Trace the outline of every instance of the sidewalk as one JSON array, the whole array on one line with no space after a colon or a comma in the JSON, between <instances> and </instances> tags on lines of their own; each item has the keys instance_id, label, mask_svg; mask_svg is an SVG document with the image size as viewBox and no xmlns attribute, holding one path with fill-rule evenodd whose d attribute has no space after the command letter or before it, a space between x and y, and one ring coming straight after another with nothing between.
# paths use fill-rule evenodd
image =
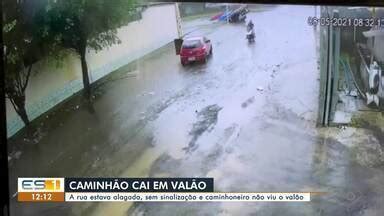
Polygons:
<instances>
[{"instance_id":1,"label":"sidewalk","mask_svg":"<svg viewBox=\"0 0 384 216\"><path fill-rule=\"evenodd\" d=\"M208 28L217 27L223 24L225 24L225 22L213 21L211 21L209 16L205 17L204 17L188 21L182 21L182 26L183 36L189 35L190 34L196 31L201 30L208 27Z\"/></svg>"}]
</instances>

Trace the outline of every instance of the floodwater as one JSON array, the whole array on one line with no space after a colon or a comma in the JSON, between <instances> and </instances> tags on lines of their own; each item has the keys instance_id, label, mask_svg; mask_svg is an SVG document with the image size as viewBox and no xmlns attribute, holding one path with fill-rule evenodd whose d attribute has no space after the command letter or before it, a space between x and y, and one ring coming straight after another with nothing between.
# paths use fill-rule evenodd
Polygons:
<instances>
[{"instance_id":1,"label":"floodwater","mask_svg":"<svg viewBox=\"0 0 384 216\"><path fill-rule=\"evenodd\" d=\"M383 192L384 175L381 151L380 128L373 130L362 128L334 128L320 129L316 127L319 91L316 30L307 25L306 18L314 15L314 8L309 6L280 6L247 15L255 22L256 42L249 45L245 39L245 24L223 24L205 25L189 34L205 35L213 42L213 55L206 64L194 64L183 68L172 46L165 47L139 60L120 69L98 83L95 87L95 96L92 105L83 103L81 96L76 96L61 106L34 122L34 127L40 129L33 135L24 130L9 140L10 156L11 195L15 195L17 177L47 176L172 177L215 177L215 191L236 192L302 191L325 192L325 195L315 195L310 203L98 203L18 203L15 196L11 198L11 215L214 215L278 215L297 216L302 215L375 216L384 215Z\"/></svg>"}]
</instances>

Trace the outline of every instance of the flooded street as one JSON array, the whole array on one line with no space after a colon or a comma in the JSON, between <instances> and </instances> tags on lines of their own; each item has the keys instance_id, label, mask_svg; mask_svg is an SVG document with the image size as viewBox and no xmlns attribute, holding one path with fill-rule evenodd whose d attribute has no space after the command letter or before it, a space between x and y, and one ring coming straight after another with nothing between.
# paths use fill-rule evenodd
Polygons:
<instances>
[{"instance_id":1,"label":"flooded street","mask_svg":"<svg viewBox=\"0 0 384 216\"><path fill-rule=\"evenodd\" d=\"M213 54L206 64L195 64L182 67L172 44L160 49L120 69L97 83L94 88L95 96L92 105L83 104L81 95L76 96L58 108L36 120L34 127L39 128L35 135L29 136L27 131L22 131L9 140L11 196L17 191L17 177L47 176L62 177L214 177L216 192L281 192L296 191L327 192L323 195L313 195L311 203L101 203L18 203L15 196L11 200L11 215L223 215L277 215L298 216L302 215L375 216L384 215L384 168L384 153L378 156L383 140L367 128L316 128L316 120L318 112L319 78L316 31L306 23L306 18L315 14L312 6L278 6L259 12L252 12L247 15L255 24L256 42L250 45L245 38L246 24L205 24L188 35L206 35L213 43Z\"/></svg>"}]
</instances>

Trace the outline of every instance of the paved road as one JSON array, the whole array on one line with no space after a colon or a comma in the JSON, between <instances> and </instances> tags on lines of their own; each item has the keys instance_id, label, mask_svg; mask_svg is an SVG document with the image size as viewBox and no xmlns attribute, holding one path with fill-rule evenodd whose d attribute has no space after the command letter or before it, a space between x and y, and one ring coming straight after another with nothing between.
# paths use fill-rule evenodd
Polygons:
<instances>
[{"instance_id":1,"label":"paved road","mask_svg":"<svg viewBox=\"0 0 384 216\"><path fill-rule=\"evenodd\" d=\"M364 203L352 201L342 194L359 191L358 197L367 196L374 197L379 175L384 174L353 164L346 146L336 140L324 138L323 133L315 127L317 113L318 93L317 43L314 30L306 24L306 18L314 13L313 7L280 6L266 11L248 14L255 24L256 43L249 45L245 39L245 24L223 24L205 25L191 34L205 34L213 41L213 56L207 63L182 67L172 47L165 47L142 59L121 69L102 81L96 89L96 97L92 108L81 103L81 97L76 97L49 115L37 121L40 130L36 139L25 138L23 133L10 140L13 153L19 151L18 159L11 159L11 194L16 191L16 176L112 176L131 177L135 176L174 177L210 176L215 178L215 190L239 192L254 191L329 191L328 197L314 197L311 204L200 203L196 204L152 203L26 204L21 204L12 199L12 215L293 215L356 215L368 209L377 215L384 215L373 199L364 198ZM366 183L362 177L373 173L376 180Z\"/></svg>"}]
</instances>

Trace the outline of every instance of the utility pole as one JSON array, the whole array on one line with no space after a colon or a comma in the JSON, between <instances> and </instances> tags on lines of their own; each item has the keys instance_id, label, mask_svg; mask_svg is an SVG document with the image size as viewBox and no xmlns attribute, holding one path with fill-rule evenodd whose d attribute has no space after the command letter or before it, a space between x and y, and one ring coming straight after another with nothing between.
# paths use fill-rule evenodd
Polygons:
<instances>
[{"instance_id":1,"label":"utility pole","mask_svg":"<svg viewBox=\"0 0 384 216\"><path fill-rule=\"evenodd\" d=\"M183 37L182 26L180 12L179 7L179 3L175 3L175 10L177 34L177 38L175 40L174 38L174 43L175 47L176 55L179 55L183 40L182 37Z\"/></svg>"},{"instance_id":2,"label":"utility pole","mask_svg":"<svg viewBox=\"0 0 384 216\"><path fill-rule=\"evenodd\" d=\"M176 18L177 26L178 38L182 38L183 35L182 30L181 16L180 15L179 3L176 2L175 5L175 10Z\"/></svg>"},{"instance_id":3,"label":"utility pole","mask_svg":"<svg viewBox=\"0 0 384 216\"><path fill-rule=\"evenodd\" d=\"M375 42L375 37L373 36L371 40L372 51L374 54L374 52L375 48L374 50ZM372 9L372 18L376 18L376 11L374 6ZM372 54L371 56L369 68L373 63L374 59L374 55Z\"/></svg>"}]
</instances>

